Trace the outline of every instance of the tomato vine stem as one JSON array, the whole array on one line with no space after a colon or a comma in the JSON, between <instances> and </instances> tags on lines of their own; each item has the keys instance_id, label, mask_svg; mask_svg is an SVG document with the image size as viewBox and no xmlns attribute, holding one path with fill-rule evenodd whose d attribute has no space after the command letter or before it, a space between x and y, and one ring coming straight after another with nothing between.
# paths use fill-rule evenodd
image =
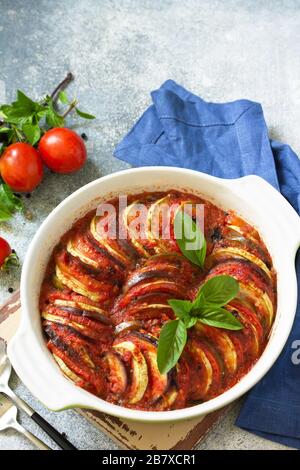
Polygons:
<instances>
[{"instance_id":1,"label":"tomato vine stem","mask_svg":"<svg viewBox=\"0 0 300 470\"><path fill-rule=\"evenodd\" d=\"M70 82L74 80L74 75L70 72L69 71L65 78L61 81L53 91L51 95L51 98L54 100L52 101L56 101L58 94L58 92L66 88Z\"/></svg>"},{"instance_id":2,"label":"tomato vine stem","mask_svg":"<svg viewBox=\"0 0 300 470\"><path fill-rule=\"evenodd\" d=\"M78 103L77 100L73 100L70 104L69 108L62 114L63 119L64 118L76 107Z\"/></svg>"}]
</instances>

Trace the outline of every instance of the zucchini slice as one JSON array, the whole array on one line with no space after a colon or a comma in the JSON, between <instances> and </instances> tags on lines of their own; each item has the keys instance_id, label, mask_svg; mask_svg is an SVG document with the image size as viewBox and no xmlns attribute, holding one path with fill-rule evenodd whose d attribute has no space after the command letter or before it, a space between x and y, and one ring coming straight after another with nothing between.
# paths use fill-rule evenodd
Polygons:
<instances>
[{"instance_id":1,"label":"zucchini slice","mask_svg":"<svg viewBox=\"0 0 300 470\"><path fill-rule=\"evenodd\" d=\"M240 248L234 247L227 247L225 248L219 247L215 248L209 258L219 259L218 258L222 259L224 256L228 256L230 258L242 258L246 259L251 262L257 266L272 280L272 276L271 272L264 262L259 258L248 251Z\"/></svg>"},{"instance_id":2,"label":"zucchini slice","mask_svg":"<svg viewBox=\"0 0 300 470\"><path fill-rule=\"evenodd\" d=\"M146 399L153 403L159 399L166 390L168 386L168 374L160 374L157 364L157 339L144 334L139 332L133 335L130 335L127 339L131 341L138 346L139 349L142 353L146 360L148 371L148 386L147 390L145 394L145 399Z\"/></svg>"},{"instance_id":3,"label":"zucchini slice","mask_svg":"<svg viewBox=\"0 0 300 470\"><path fill-rule=\"evenodd\" d=\"M201 343L191 339L187 345L187 350L192 359L192 368L193 386L189 392L189 396L194 400L203 400L208 395L209 391L214 379L213 368L208 356L205 352L204 348L201 347Z\"/></svg>"},{"instance_id":4,"label":"zucchini slice","mask_svg":"<svg viewBox=\"0 0 300 470\"><path fill-rule=\"evenodd\" d=\"M71 238L69 240L66 247L67 252L84 263L97 269L98 269L99 265L98 264L95 260L90 257L88 257L82 250L81 252Z\"/></svg>"},{"instance_id":5,"label":"zucchini slice","mask_svg":"<svg viewBox=\"0 0 300 470\"><path fill-rule=\"evenodd\" d=\"M56 272L56 276L61 283L65 286L81 295L88 297L91 301L98 302L105 300L109 297L109 293L104 291L99 290L99 292L89 290L86 285L76 279L76 278L65 273L60 269L58 265L56 265L55 272ZM101 282L98 286L100 287Z\"/></svg>"},{"instance_id":6,"label":"zucchini slice","mask_svg":"<svg viewBox=\"0 0 300 470\"><path fill-rule=\"evenodd\" d=\"M101 237L97 230L97 215L91 220L90 230L91 234L96 241L114 258L126 266L131 264L132 260L119 246L116 240L109 239L109 238L105 239Z\"/></svg>"},{"instance_id":7,"label":"zucchini slice","mask_svg":"<svg viewBox=\"0 0 300 470\"><path fill-rule=\"evenodd\" d=\"M65 376L72 381L76 383L78 383L82 381L82 379L69 368L64 362L64 361L55 354L53 353L52 355Z\"/></svg>"},{"instance_id":8,"label":"zucchini slice","mask_svg":"<svg viewBox=\"0 0 300 470\"><path fill-rule=\"evenodd\" d=\"M131 353L131 368L132 366L131 383L130 388L127 395L126 400L129 404L134 404L139 402L143 397L147 388L148 384L148 373L146 361L143 355L134 343L130 341L124 341L113 345L113 347L121 356L126 355L127 352Z\"/></svg>"},{"instance_id":9,"label":"zucchini slice","mask_svg":"<svg viewBox=\"0 0 300 470\"><path fill-rule=\"evenodd\" d=\"M138 240L142 240L142 238L138 239L134 237L134 236L130 230L130 228L128 220L131 211L135 209L135 208L140 202L141 201L136 201L131 204L127 206L122 215L123 224L127 231L130 240L132 244L136 249L140 255L141 256L147 258L151 255L144 247L141 241Z\"/></svg>"},{"instance_id":10,"label":"zucchini slice","mask_svg":"<svg viewBox=\"0 0 300 470\"><path fill-rule=\"evenodd\" d=\"M196 322L195 329L199 332L213 344L219 351L222 356L227 370L229 374L234 374L238 367L238 355L234 344L227 333L226 334L223 330L205 325L200 322Z\"/></svg>"}]
</instances>

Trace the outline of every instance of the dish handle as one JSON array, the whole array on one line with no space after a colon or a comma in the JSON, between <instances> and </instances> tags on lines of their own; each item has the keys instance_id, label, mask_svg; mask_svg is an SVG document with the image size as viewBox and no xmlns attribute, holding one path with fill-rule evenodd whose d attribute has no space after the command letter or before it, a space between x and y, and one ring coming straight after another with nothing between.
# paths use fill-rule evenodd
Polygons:
<instances>
[{"instance_id":1,"label":"dish handle","mask_svg":"<svg viewBox=\"0 0 300 470\"><path fill-rule=\"evenodd\" d=\"M262 178L255 175L250 175L234 180L227 180L227 183L230 188L237 192L237 196L242 195L248 199L254 209L254 212L258 211L262 214L267 214L268 219L274 220L272 225L273 235L278 237L278 243L293 256L295 256L300 244L300 217L287 200L272 186Z\"/></svg>"},{"instance_id":2,"label":"dish handle","mask_svg":"<svg viewBox=\"0 0 300 470\"><path fill-rule=\"evenodd\" d=\"M75 387L73 383L64 377L63 374L58 374L57 366L53 360L49 362L48 356L49 352L43 347L41 351L33 337L34 334L26 324L21 322L21 324L13 337L8 341L7 352L9 358L15 371L19 378L30 391L38 398L40 402L50 410L57 411L75 407L90 408L92 403L95 402L95 408L97 408L97 402L98 398L79 388ZM34 365L29 361L29 357L33 357L38 354L40 358Z\"/></svg>"}]
</instances>

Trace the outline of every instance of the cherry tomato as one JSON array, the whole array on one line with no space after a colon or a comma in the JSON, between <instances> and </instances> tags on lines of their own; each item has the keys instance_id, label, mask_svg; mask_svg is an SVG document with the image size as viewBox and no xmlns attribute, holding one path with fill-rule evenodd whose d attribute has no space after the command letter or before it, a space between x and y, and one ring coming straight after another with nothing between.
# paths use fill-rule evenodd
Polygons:
<instances>
[{"instance_id":1,"label":"cherry tomato","mask_svg":"<svg viewBox=\"0 0 300 470\"><path fill-rule=\"evenodd\" d=\"M43 176L43 168L42 161L38 152L34 147L26 143L15 143L6 148L0 159L0 172L3 179L14 191L21 192L30 192L40 184Z\"/></svg>"},{"instance_id":2,"label":"cherry tomato","mask_svg":"<svg viewBox=\"0 0 300 470\"><path fill-rule=\"evenodd\" d=\"M11 248L7 241L1 237L0 238L0 267L4 265L5 262L12 252Z\"/></svg>"},{"instance_id":3,"label":"cherry tomato","mask_svg":"<svg viewBox=\"0 0 300 470\"><path fill-rule=\"evenodd\" d=\"M73 131L67 128L53 128L45 133L41 139L38 148L42 158L46 165L52 170L58 173L71 173L80 169L85 163L87 154L85 145L81 137Z\"/></svg>"}]
</instances>

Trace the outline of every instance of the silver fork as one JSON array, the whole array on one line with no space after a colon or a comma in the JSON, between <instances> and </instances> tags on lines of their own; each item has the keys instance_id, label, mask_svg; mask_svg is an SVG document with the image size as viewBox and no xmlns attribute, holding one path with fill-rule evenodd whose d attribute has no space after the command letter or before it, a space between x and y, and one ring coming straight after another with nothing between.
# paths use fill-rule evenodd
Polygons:
<instances>
[{"instance_id":1,"label":"silver fork","mask_svg":"<svg viewBox=\"0 0 300 470\"><path fill-rule=\"evenodd\" d=\"M11 366L10 362L6 353L6 346L4 341L0 339L0 393L3 393L9 397L10 397L13 402L20 408L28 414L31 415L33 411L26 403L17 396L9 386L8 383L11 373Z\"/></svg>"},{"instance_id":2,"label":"silver fork","mask_svg":"<svg viewBox=\"0 0 300 470\"><path fill-rule=\"evenodd\" d=\"M36 423L64 450L76 450L75 446L69 442L66 438L41 416L36 412L25 402L21 398L17 396L14 392L9 386L9 380L11 373L11 364L9 359L6 353L6 345L4 341L0 339L0 393L2 393L9 397L19 409L23 410Z\"/></svg>"},{"instance_id":3,"label":"silver fork","mask_svg":"<svg viewBox=\"0 0 300 470\"><path fill-rule=\"evenodd\" d=\"M36 446L41 450L52 450L39 439L23 427L17 420L17 407L7 398L4 395L0 394L0 431L10 428L14 429L25 436L27 438Z\"/></svg>"}]
</instances>

